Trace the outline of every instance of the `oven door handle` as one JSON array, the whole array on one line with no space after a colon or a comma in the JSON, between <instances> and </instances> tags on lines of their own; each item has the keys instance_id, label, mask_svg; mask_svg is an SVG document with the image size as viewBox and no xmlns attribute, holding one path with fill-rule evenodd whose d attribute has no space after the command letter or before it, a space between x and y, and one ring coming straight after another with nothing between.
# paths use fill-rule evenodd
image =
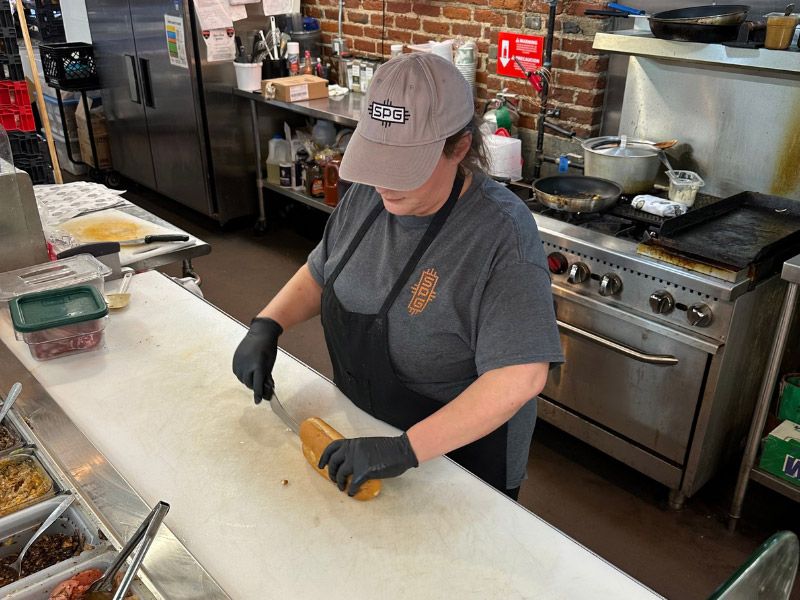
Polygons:
<instances>
[{"instance_id":1,"label":"oven door handle","mask_svg":"<svg viewBox=\"0 0 800 600\"><path fill-rule=\"evenodd\" d=\"M644 353L614 341L559 320L556 321L560 329L569 332L638 361L650 364L666 366L676 365L679 361L676 357L669 355L656 355Z\"/></svg>"}]
</instances>

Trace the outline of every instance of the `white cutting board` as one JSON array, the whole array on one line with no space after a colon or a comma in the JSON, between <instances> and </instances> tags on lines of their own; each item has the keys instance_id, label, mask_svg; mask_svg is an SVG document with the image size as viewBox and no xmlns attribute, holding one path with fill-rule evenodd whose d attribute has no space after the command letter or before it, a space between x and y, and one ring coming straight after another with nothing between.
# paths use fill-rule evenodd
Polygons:
<instances>
[{"instance_id":1,"label":"white cutting board","mask_svg":"<svg viewBox=\"0 0 800 600\"><path fill-rule=\"evenodd\" d=\"M33 361L24 343L15 341L7 316L0 315L0 339L7 344L67 414L151 506L161 498L172 505L166 524L234 600L392 598L482 600L490 598L552 600L652 600L658 596L447 459L438 458L385 483L381 496L369 502L352 501L316 473L303 458L299 441L266 404L254 405L251 393L231 373L231 357L246 328L155 271L133 276L130 306L109 318L104 349L44 362ZM394 429L357 409L328 381L286 353L280 352L274 370L277 392L288 411L299 419L316 414L346 436L397 434Z\"/></svg>"},{"instance_id":2,"label":"white cutting board","mask_svg":"<svg viewBox=\"0 0 800 600\"><path fill-rule=\"evenodd\" d=\"M123 241L142 238L148 235L176 234L176 230L167 228L115 209L110 209L75 218L60 224L59 228L70 235L80 244L113 241ZM196 242L191 238L186 242L171 242L122 246L120 250L120 262L123 266L145 258L174 251L180 248L192 245Z\"/></svg>"}]
</instances>

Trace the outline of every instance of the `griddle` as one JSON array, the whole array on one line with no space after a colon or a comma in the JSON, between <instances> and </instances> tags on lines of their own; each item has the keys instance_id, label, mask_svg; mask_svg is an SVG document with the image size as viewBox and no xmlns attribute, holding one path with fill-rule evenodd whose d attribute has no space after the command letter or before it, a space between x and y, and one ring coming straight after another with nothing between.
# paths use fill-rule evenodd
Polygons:
<instances>
[{"instance_id":1,"label":"griddle","mask_svg":"<svg viewBox=\"0 0 800 600\"><path fill-rule=\"evenodd\" d=\"M666 220L657 233L646 243L690 259L720 266L735 272L746 271L753 283L778 271L782 262L800 251L800 204L790 199L753 192L743 192L736 195L688 212L684 215Z\"/></svg>"}]
</instances>

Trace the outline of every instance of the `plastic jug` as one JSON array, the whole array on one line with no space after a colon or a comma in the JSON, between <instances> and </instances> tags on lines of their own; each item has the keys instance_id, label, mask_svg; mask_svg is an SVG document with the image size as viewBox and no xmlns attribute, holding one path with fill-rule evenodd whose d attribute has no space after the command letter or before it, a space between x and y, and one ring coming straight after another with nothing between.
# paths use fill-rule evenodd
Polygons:
<instances>
[{"instance_id":1,"label":"plastic jug","mask_svg":"<svg viewBox=\"0 0 800 600\"><path fill-rule=\"evenodd\" d=\"M324 200L325 205L336 206L339 200L337 186L339 179L339 170L340 159L335 159L328 162L324 165L323 174Z\"/></svg>"},{"instance_id":2,"label":"plastic jug","mask_svg":"<svg viewBox=\"0 0 800 600\"><path fill-rule=\"evenodd\" d=\"M280 185L280 164L285 163L290 161L291 154L290 143L278 135L269 141L268 148L268 156L266 160L267 176L267 181L271 184L276 185Z\"/></svg>"},{"instance_id":3,"label":"plastic jug","mask_svg":"<svg viewBox=\"0 0 800 600\"><path fill-rule=\"evenodd\" d=\"M312 130L312 139L318 146L325 147L331 147L335 144L336 138L336 130L332 122L321 119L317 121Z\"/></svg>"}]
</instances>

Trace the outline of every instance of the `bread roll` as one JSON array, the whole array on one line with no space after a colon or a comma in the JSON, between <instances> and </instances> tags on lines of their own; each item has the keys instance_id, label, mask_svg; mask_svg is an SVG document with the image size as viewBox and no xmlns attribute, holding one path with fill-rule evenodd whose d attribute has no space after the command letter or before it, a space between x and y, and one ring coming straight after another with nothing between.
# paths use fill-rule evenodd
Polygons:
<instances>
[{"instance_id":1,"label":"bread roll","mask_svg":"<svg viewBox=\"0 0 800 600\"><path fill-rule=\"evenodd\" d=\"M334 440L343 439L342 435L321 419L312 416L301 423L299 433L302 444L303 453L307 460L320 475L330 481L327 465L322 469L318 468L320 458L326 447ZM375 479L366 481L353 497L361 501L371 500L379 494L381 489L381 480ZM347 478L347 485L349 488L351 477Z\"/></svg>"}]
</instances>

